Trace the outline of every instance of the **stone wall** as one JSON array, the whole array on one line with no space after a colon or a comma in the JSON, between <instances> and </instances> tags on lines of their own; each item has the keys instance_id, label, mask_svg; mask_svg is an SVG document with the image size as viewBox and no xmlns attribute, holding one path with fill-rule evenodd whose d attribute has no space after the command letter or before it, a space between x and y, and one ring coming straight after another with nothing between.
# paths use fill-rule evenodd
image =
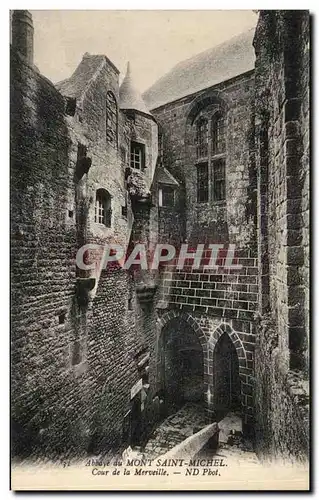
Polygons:
<instances>
[{"instance_id":1,"label":"stone wall","mask_svg":"<svg viewBox=\"0 0 319 500\"><path fill-rule=\"evenodd\" d=\"M140 353L152 352L154 343L154 311L152 307L141 308L136 296L135 282L141 282L141 277L137 274L110 267L95 275L97 282L91 305L88 309L87 313L90 320L87 334L89 359L87 376L94 391L93 411L95 420L91 430L93 444L95 449L106 449L120 446L122 439L123 417L131 410L130 390L141 377L137 362ZM157 154L157 144L156 125L152 119L141 116L137 113L133 116L128 117L119 112L119 134L118 145L106 142L105 89L111 90L118 98L118 75L107 61L85 94L81 107L81 125L88 141L88 155L93 159L89 174L85 179L86 185L83 189L83 196L89 205L86 229L86 242L102 244L115 242L124 246L138 242L149 242L148 228L149 212L133 213L125 182L129 165L130 140L137 140L145 143L146 153L146 174L142 175L146 193L151 181ZM105 188L112 196L112 228L105 228L94 222L94 209L95 191L100 188ZM127 202L127 213L123 216L122 209Z\"/></svg>"},{"instance_id":2,"label":"stone wall","mask_svg":"<svg viewBox=\"0 0 319 500\"><path fill-rule=\"evenodd\" d=\"M189 252L195 252L197 243L206 244L199 269L192 269L193 261L189 260L181 271L176 269L177 259L173 260L161 268L161 283L158 307L164 311L168 309L177 314L186 313L206 317L207 321L232 322L247 359L248 392L242 392L242 399L249 398L244 404L250 408L244 412L245 431L251 430L253 422L252 390L254 345L255 341L254 319L258 301L256 221L256 175L252 146L254 139L253 110L252 106L254 83L253 71L231 80L157 108L153 112L161 127L164 143L162 157L163 164L180 183L177 211L182 214L183 219L178 228L173 226L172 220L180 222L174 211L167 208L159 213L159 241L174 243L172 233L180 237L177 254L181 243L188 242ZM201 112L211 117L217 108L221 108L226 118L226 197L225 201L201 203L197 202L196 155L196 134L193 123ZM217 262L218 268L214 270L204 270L212 254L207 245L219 243L223 246ZM234 262L243 266L240 270L231 270L224 268L228 244L235 244Z\"/></svg>"},{"instance_id":3,"label":"stone wall","mask_svg":"<svg viewBox=\"0 0 319 500\"><path fill-rule=\"evenodd\" d=\"M13 51L11 57L11 222L12 430L13 453L20 455L35 452L56 457L74 451L79 453L117 450L131 442L134 426L134 439L144 442L161 413L163 333L171 340L177 331L178 342L183 345L182 324L203 354L203 396L208 422L215 418L214 352L221 335L228 334L238 357L243 424L246 432L254 431L259 455L306 459L308 444L309 258L309 14L304 11L261 11L255 37L256 69L153 110L164 137L160 160L157 164L158 141L156 120L143 113L119 110L118 71L105 56L96 56L100 65L80 95L61 93L28 62ZM160 243L187 244L193 252L197 243L223 245L216 270L203 269L210 257L207 246L198 270L190 258L182 270L176 269L176 259L162 266L159 274L133 268L129 273L118 266L84 271L75 267L76 252L85 243L103 244L115 241L132 249L135 243L151 243L149 257L158 238ZM196 152L194 121L199 114L211 113L222 108L226 118L226 200L197 203ZM157 172L163 165L177 180L175 207L159 207ZM111 195L111 228L94 222L96 190L103 188ZM117 102L118 133L116 142L107 140L106 119L106 91L111 90ZM134 173L130 168L130 140L145 144L145 172ZM235 244L234 264L242 264L242 269L225 269L226 248ZM67 112L69 98L76 98L74 113ZM84 64L91 56L85 55Z\"/></svg>"},{"instance_id":4,"label":"stone wall","mask_svg":"<svg viewBox=\"0 0 319 500\"><path fill-rule=\"evenodd\" d=\"M253 135L251 107L253 98L254 74L250 72L207 89L162 106L152 111L159 123L163 134L163 164L180 182L184 192L182 199L184 206L186 229L186 238L190 244L210 242L208 243L235 243L238 248L256 247L255 231L256 217L255 205L256 187L256 177L253 163L250 154L250 146ZM197 184L196 175L196 149L194 128L192 124L197 115L202 111L220 105L224 108L226 121L226 202L218 202L198 203L196 197Z\"/></svg>"},{"instance_id":5,"label":"stone wall","mask_svg":"<svg viewBox=\"0 0 319 500\"><path fill-rule=\"evenodd\" d=\"M184 345L182 332L187 331L191 328L202 348L204 369L204 386L203 403L206 410L206 416L208 424L216 419L215 407L214 407L216 392L214 381L214 372L215 366L213 361L215 348L220 337L224 334L228 335L235 348L238 360L241 398L241 410L243 421L243 427L245 434L251 434L253 430L254 420L253 392L254 380L254 352L255 330L252 322L239 320L222 320L197 313L190 313L173 309L167 311L162 311L156 325L157 329L157 372L156 383L157 391L165 398L163 391L163 369L162 360L164 349L163 344L165 334L173 335L180 331L179 342L181 349Z\"/></svg>"},{"instance_id":6,"label":"stone wall","mask_svg":"<svg viewBox=\"0 0 319 500\"><path fill-rule=\"evenodd\" d=\"M73 180L68 167L70 142L64 116L64 100L51 83L36 72L32 67L25 64L13 52L11 65L11 264L12 411L13 428L12 435L14 452L30 451L34 445L45 445L48 429L57 437L63 426L70 426L68 411L63 416L64 394L70 386L70 377L65 373L69 360L69 336L72 329L68 314L72 304L75 282L74 250L76 246L76 232L74 227L68 228L68 188L72 186ZM79 394L77 382L73 388L73 397ZM67 443L62 438L61 448ZM67 439L72 442L71 434ZM52 440L52 446L58 444Z\"/></svg>"},{"instance_id":7,"label":"stone wall","mask_svg":"<svg viewBox=\"0 0 319 500\"><path fill-rule=\"evenodd\" d=\"M11 216L12 238L11 247L12 317L12 442L14 455L44 454L55 458L64 454L117 450L130 441L131 388L144 377L140 423L145 437L157 416L153 409L153 396L146 379L154 380L155 315L152 301L153 289L148 302L138 291L145 277L117 268L88 271L76 269L75 256L80 247L87 243L103 244L114 241L126 245L131 239L148 242L149 209L134 217L126 186L125 174L129 161L129 140L138 137L146 142L148 178L150 184L157 157L157 129L153 119L138 116L134 122L119 112L119 145L106 141L105 95L108 88L118 97L118 74L107 60L94 77L83 97L76 102L77 107L73 117L66 113L67 96L62 96L53 85L13 52L11 70ZM110 229L97 224L94 219L95 192L101 187L111 193L112 215ZM88 171L79 170L79 150L84 145ZM125 159L121 155L121 146L127 147Z\"/></svg>"},{"instance_id":8,"label":"stone wall","mask_svg":"<svg viewBox=\"0 0 319 500\"><path fill-rule=\"evenodd\" d=\"M189 312L193 311L210 316L239 319L253 321L257 307L258 292L257 277L258 271L256 253L248 250L236 251L234 259L230 259L233 264L241 266L241 269L229 269L225 267L228 250L228 246L219 251L219 256L217 261L217 269L204 269L210 260L212 251L205 249L199 267L193 268L193 259L187 259L182 270L177 270L178 258L174 259L166 265L162 275L161 300L170 305Z\"/></svg>"},{"instance_id":9,"label":"stone wall","mask_svg":"<svg viewBox=\"0 0 319 500\"><path fill-rule=\"evenodd\" d=\"M258 329L256 349L256 378L255 399L257 420L256 431L257 446L260 454L268 454L303 459L307 456L308 438L307 396L308 386L307 380L308 316L309 301L308 294L308 250L309 168L309 103L308 99L309 69L309 13L305 11L261 11L254 41L256 53L256 120L258 187L259 272L261 322Z\"/></svg>"}]
</instances>

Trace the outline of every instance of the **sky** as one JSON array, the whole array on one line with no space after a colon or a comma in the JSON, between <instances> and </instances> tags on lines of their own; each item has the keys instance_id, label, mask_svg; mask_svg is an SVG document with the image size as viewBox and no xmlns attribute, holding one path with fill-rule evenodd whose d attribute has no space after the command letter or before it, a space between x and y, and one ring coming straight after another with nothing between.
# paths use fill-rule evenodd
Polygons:
<instances>
[{"instance_id":1,"label":"sky","mask_svg":"<svg viewBox=\"0 0 319 500\"><path fill-rule=\"evenodd\" d=\"M92 54L105 54L121 72L120 81L124 77L127 61L130 61L134 79L141 92L150 87L155 81L166 73L177 63L218 44L256 25L257 15L251 10L204 10L192 11L188 10L171 11L157 10L143 11L133 10L129 11L101 10L32 10L35 33L34 38L34 61L41 73L55 83L71 76L86 51Z\"/></svg>"}]
</instances>

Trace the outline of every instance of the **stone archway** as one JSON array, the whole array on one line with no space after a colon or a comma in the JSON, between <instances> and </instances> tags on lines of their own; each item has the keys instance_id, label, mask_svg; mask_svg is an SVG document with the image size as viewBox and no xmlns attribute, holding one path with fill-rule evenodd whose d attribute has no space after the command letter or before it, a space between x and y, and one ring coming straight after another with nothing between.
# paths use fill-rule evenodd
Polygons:
<instances>
[{"instance_id":1,"label":"stone archway","mask_svg":"<svg viewBox=\"0 0 319 500\"><path fill-rule=\"evenodd\" d=\"M211 91L213 90L209 90L196 97L190 104L189 112L187 116L186 125L186 129L192 125L196 116L197 116L199 112L209 106L213 105L217 106L225 112L227 112L229 108L229 105L227 97L223 92L217 90Z\"/></svg>"},{"instance_id":2,"label":"stone archway","mask_svg":"<svg viewBox=\"0 0 319 500\"><path fill-rule=\"evenodd\" d=\"M230 338L227 333L223 333L216 344L213 354L213 374L214 396L213 405L217 419L223 418L229 411L238 411L240 408L240 392L239 363L236 350Z\"/></svg>"},{"instance_id":3,"label":"stone archway","mask_svg":"<svg viewBox=\"0 0 319 500\"><path fill-rule=\"evenodd\" d=\"M244 414L245 410L242 398L243 390L243 386L246 382L247 374L247 362L246 353L241 340L236 332L226 323L222 323L214 330L209 339L209 348L208 353L209 365L213 374L210 378L210 382L211 406L217 419L223 418L227 411L236 410ZM220 376L224 379L220 381Z\"/></svg>"},{"instance_id":4,"label":"stone archway","mask_svg":"<svg viewBox=\"0 0 319 500\"><path fill-rule=\"evenodd\" d=\"M158 334L158 356L157 385L158 391L164 400L167 414L173 412L187 402L193 402L205 406L207 398L207 380L208 374L205 368L207 365L207 340L202 330L196 320L191 315L183 313L179 314L174 311L171 311L162 316L158 322L159 331Z\"/></svg>"}]
</instances>

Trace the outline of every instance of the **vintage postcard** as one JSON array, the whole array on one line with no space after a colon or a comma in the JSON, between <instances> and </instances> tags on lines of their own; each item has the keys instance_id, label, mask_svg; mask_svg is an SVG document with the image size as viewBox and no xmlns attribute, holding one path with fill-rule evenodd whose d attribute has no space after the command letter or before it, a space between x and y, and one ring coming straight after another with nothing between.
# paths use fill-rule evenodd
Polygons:
<instances>
[{"instance_id":1,"label":"vintage postcard","mask_svg":"<svg viewBox=\"0 0 319 500\"><path fill-rule=\"evenodd\" d=\"M10 12L11 140L10 195L11 219L11 489L16 490L309 490L309 256L310 16L307 10L124 11L108 10L15 10Z\"/></svg>"}]
</instances>

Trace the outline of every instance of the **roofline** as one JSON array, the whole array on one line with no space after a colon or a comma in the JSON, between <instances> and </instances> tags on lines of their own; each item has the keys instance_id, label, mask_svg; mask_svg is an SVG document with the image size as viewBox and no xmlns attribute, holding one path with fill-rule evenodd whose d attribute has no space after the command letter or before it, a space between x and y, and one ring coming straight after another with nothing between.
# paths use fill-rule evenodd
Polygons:
<instances>
[{"instance_id":1,"label":"roofline","mask_svg":"<svg viewBox=\"0 0 319 500\"><path fill-rule=\"evenodd\" d=\"M170 172L163 166L163 169L166 173L171 179L171 183L166 182L164 181L158 180L158 182L159 184L170 185L171 187L172 183L176 186L180 186L180 184Z\"/></svg>"},{"instance_id":2,"label":"roofline","mask_svg":"<svg viewBox=\"0 0 319 500\"><path fill-rule=\"evenodd\" d=\"M77 69L81 64L84 58L89 57L99 56L104 58L106 60L102 63L106 62L112 67L117 74L118 75L121 73L118 69L110 59L104 54L90 54L84 55L87 53L83 54L83 55L81 60L74 71L69 77L62 80L58 82L54 83L55 87L58 88L57 86L62 85L62 84L67 82L70 80ZM92 76L91 79L101 68L102 64L100 64L100 65Z\"/></svg>"},{"instance_id":3,"label":"roofline","mask_svg":"<svg viewBox=\"0 0 319 500\"><path fill-rule=\"evenodd\" d=\"M252 69L245 72L230 78L226 80L222 80L221 82L205 87L189 94L187 94L183 96L176 99L174 99L154 108L151 108L150 111L156 111L168 105L182 100L188 97L193 96L199 93L200 92L206 91L223 83L228 83L232 81L234 81L240 77L245 76L247 76L254 73L255 72L255 68Z\"/></svg>"},{"instance_id":4,"label":"roofline","mask_svg":"<svg viewBox=\"0 0 319 500\"><path fill-rule=\"evenodd\" d=\"M12 70L12 66L13 60L12 62L11 58L17 58L21 64L25 65L33 71L35 75L52 88L50 89L53 90L62 97L66 97L61 94L60 90L56 88L56 86L47 76L43 75L37 66L33 63L28 62L28 60L21 53L21 52L16 49L10 44L10 55L9 53L10 61L10 71Z\"/></svg>"},{"instance_id":5,"label":"roofline","mask_svg":"<svg viewBox=\"0 0 319 500\"><path fill-rule=\"evenodd\" d=\"M132 112L137 113L147 118L152 119L157 125L157 121L156 119L151 113L147 113L137 109L133 108L121 108L120 106L120 111L124 112Z\"/></svg>"},{"instance_id":6,"label":"roofline","mask_svg":"<svg viewBox=\"0 0 319 500\"><path fill-rule=\"evenodd\" d=\"M105 55L103 55L108 63L108 64L112 65L111 66L119 76L120 72L119 70L111 60Z\"/></svg>"}]
</instances>

